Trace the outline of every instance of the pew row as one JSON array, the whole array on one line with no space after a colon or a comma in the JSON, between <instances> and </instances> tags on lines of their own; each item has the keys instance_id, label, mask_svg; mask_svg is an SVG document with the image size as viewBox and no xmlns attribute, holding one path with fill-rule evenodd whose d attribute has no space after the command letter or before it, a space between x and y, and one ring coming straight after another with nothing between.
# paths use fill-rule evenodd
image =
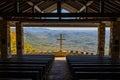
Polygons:
<instances>
[{"instance_id":1,"label":"pew row","mask_svg":"<svg viewBox=\"0 0 120 80\"><path fill-rule=\"evenodd\" d=\"M32 55L34 56L30 55L25 55L20 58L16 57L18 56L13 56L12 58L6 59L0 59L0 79L12 79L16 78L17 79L22 79L20 78L25 79L40 80L45 80L47 79L47 75L49 72L52 66L52 64L54 60L54 55Z\"/></svg>"},{"instance_id":2,"label":"pew row","mask_svg":"<svg viewBox=\"0 0 120 80\"><path fill-rule=\"evenodd\" d=\"M106 79L120 79L120 60L116 61L112 61L110 58L105 56L106 57L100 58L97 56L92 55L94 56L87 56L89 55L85 56L77 56L69 55L67 56L66 57L66 58L69 70L73 79L73 80L88 79L101 79L99 80L103 79L101 80Z\"/></svg>"}]
</instances>

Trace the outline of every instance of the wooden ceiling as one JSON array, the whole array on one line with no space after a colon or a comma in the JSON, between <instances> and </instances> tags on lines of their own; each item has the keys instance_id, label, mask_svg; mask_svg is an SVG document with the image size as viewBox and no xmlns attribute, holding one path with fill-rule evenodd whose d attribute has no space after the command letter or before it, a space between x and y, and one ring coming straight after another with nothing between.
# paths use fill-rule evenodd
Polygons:
<instances>
[{"instance_id":1,"label":"wooden ceiling","mask_svg":"<svg viewBox=\"0 0 120 80\"><path fill-rule=\"evenodd\" d=\"M67 21L67 23L71 21L90 22L95 22L108 21L112 21L117 20L120 16L120 0L0 0L0 17L2 17L4 19L12 21L17 21L30 22L28 21L36 22L53 21ZM61 9L65 9L69 11L71 13L63 13L62 14ZM57 10L57 13L51 13L55 10Z\"/></svg>"}]
</instances>

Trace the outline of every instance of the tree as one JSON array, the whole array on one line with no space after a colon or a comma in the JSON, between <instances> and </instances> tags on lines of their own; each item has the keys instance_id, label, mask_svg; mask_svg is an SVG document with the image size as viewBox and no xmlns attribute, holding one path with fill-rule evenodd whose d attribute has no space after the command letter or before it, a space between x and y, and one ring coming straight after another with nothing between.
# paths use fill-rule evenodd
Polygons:
<instances>
[{"instance_id":1,"label":"tree","mask_svg":"<svg viewBox=\"0 0 120 80\"><path fill-rule=\"evenodd\" d=\"M10 33L11 43L11 52L12 54L16 54L16 34L14 30L15 29L10 29ZM31 44L26 42L25 40L24 43L24 53L28 54L27 53L37 50L34 48L33 48Z\"/></svg>"}]
</instances>

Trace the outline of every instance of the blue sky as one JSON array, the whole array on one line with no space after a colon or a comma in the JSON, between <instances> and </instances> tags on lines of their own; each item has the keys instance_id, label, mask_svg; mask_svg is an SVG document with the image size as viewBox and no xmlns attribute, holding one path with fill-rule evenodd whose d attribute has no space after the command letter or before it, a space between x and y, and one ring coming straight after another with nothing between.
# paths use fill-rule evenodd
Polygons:
<instances>
[{"instance_id":1,"label":"blue sky","mask_svg":"<svg viewBox=\"0 0 120 80\"><path fill-rule=\"evenodd\" d=\"M97 28L87 28L89 27L85 28L81 27L82 28L78 27L80 28L74 27L75 28L71 27L47 27L48 29L55 30L97 30Z\"/></svg>"},{"instance_id":2,"label":"blue sky","mask_svg":"<svg viewBox=\"0 0 120 80\"><path fill-rule=\"evenodd\" d=\"M30 28L46 28L52 30L98 30L97 26L96 28L94 27L29 27ZM106 30L110 30L110 28L106 28ZM24 27L24 28L28 28L28 27Z\"/></svg>"},{"instance_id":3,"label":"blue sky","mask_svg":"<svg viewBox=\"0 0 120 80\"><path fill-rule=\"evenodd\" d=\"M96 28L94 27L85 27L87 28L81 27L73 27L75 28L71 27L47 27L48 29L55 30L98 30L97 26ZM106 28L108 30L111 28Z\"/></svg>"},{"instance_id":4,"label":"blue sky","mask_svg":"<svg viewBox=\"0 0 120 80\"><path fill-rule=\"evenodd\" d=\"M68 10L62 9L61 12L64 13L70 13ZM55 10L51 13L57 13L57 10Z\"/></svg>"}]
</instances>

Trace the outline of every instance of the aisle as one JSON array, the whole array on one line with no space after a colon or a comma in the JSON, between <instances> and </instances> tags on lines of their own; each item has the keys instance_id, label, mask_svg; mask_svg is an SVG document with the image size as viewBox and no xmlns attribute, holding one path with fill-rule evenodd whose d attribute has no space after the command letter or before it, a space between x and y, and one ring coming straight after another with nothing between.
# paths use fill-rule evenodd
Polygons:
<instances>
[{"instance_id":1,"label":"aisle","mask_svg":"<svg viewBox=\"0 0 120 80\"><path fill-rule=\"evenodd\" d=\"M51 70L48 76L48 80L72 80L70 78L70 74L69 74L67 66L66 59L65 57L56 57Z\"/></svg>"}]
</instances>

